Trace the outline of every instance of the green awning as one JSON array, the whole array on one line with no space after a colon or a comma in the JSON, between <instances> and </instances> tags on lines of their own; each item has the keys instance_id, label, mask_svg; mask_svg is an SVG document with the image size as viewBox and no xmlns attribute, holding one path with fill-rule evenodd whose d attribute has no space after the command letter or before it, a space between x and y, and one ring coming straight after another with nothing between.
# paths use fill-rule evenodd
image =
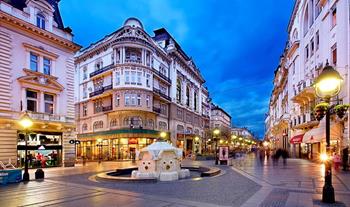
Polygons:
<instances>
[{"instance_id":1,"label":"green awning","mask_svg":"<svg viewBox=\"0 0 350 207\"><path fill-rule=\"evenodd\" d=\"M79 134L77 136L78 140L80 138L85 138L104 137L116 137L116 138L125 136L126 137L136 137L134 136L142 137L146 137L159 138L160 136L160 131L148 129L143 129L138 128L134 129L118 129L106 131L95 132L91 133ZM168 131L167 133L167 137L170 137L170 133Z\"/></svg>"}]
</instances>

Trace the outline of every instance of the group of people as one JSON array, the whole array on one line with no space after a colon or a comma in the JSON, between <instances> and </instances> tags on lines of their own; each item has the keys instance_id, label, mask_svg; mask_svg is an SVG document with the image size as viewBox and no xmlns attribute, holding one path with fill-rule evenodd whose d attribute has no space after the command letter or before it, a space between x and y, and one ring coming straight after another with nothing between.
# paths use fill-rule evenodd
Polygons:
<instances>
[{"instance_id":1,"label":"group of people","mask_svg":"<svg viewBox=\"0 0 350 207\"><path fill-rule=\"evenodd\" d=\"M272 156L273 164L274 165L278 165L279 160L282 156L283 161L283 165L286 166L287 164L287 158L289 158L289 152L285 149L276 149L272 151L270 149L260 148L257 152L261 164L265 163L264 162L265 157L266 157L268 161Z\"/></svg>"}]
</instances>

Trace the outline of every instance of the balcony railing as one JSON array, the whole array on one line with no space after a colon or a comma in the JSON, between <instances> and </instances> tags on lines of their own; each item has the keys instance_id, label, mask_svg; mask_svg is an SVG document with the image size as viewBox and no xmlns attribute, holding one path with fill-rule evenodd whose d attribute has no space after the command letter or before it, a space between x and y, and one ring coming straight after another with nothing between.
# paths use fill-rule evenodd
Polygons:
<instances>
[{"instance_id":1,"label":"balcony railing","mask_svg":"<svg viewBox=\"0 0 350 207\"><path fill-rule=\"evenodd\" d=\"M160 77L169 83L171 83L171 79L169 78L165 75L153 68L153 72Z\"/></svg>"},{"instance_id":2,"label":"balcony railing","mask_svg":"<svg viewBox=\"0 0 350 207\"><path fill-rule=\"evenodd\" d=\"M112 105L110 106L106 106L102 108L102 111L106 112L107 111L111 111L112 109Z\"/></svg>"},{"instance_id":3,"label":"balcony railing","mask_svg":"<svg viewBox=\"0 0 350 207\"><path fill-rule=\"evenodd\" d=\"M72 118L60 115L55 114L51 114L36 112L32 112L28 111L28 114L32 119L37 120L46 121L63 122L74 122L74 118Z\"/></svg>"},{"instance_id":4,"label":"balcony railing","mask_svg":"<svg viewBox=\"0 0 350 207\"><path fill-rule=\"evenodd\" d=\"M111 65L106 66L91 73L90 74L90 78L94 77L95 76L111 69L112 69L113 65L114 64L109 64Z\"/></svg>"},{"instance_id":5,"label":"balcony railing","mask_svg":"<svg viewBox=\"0 0 350 207\"><path fill-rule=\"evenodd\" d=\"M161 113L161 109L157 107L153 107L153 111L160 114Z\"/></svg>"},{"instance_id":6,"label":"balcony railing","mask_svg":"<svg viewBox=\"0 0 350 207\"><path fill-rule=\"evenodd\" d=\"M125 63L133 63L142 64L142 61L138 59L126 58L125 59Z\"/></svg>"},{"instance_id":7,"label":"balcony railing","mask_svg":"<svg viewBox=\"0 0 350 207\"><path fill-rule=\"evenodd\" d=\"M90 93L89 96L90 98L101 94L108 90L112 89L113 87L113 85L111 84L106 86L105 86L98 90Z\"/></svg>"},{"instance_id":8,"label":"balcony railing","mask_svg":"<svg viewBox=\"0 0 350 207\"><path fill-rule=\"evenodd\" d=\"M169 96L165 94L160 90L154 87L153 90L155 93L159 95L165 99L169 101L171 101L171 98Z\"/></svg>"}]
</instances>

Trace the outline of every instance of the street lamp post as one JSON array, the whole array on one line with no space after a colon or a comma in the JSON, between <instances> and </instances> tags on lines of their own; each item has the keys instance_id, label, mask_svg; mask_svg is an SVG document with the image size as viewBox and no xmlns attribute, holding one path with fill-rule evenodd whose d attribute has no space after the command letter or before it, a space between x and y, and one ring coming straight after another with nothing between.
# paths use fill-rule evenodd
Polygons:
<instances>
[{"instance_id":1,"label":"street lamp post","mask_svg":"<svg viewBox=\"0 0 350 207\"><path fill-rule=\"evenodd\" d=\"M29 128L33 125L33 123L31 119L27 113L26 111L25 113L21 118L19 122L19 123L24 129L25 135L24 133L25 141L25 170L23 176L23 181L29 181L30 178L28 170L28 154L27 149L28 143L27 145L29 133L28 132Z\"/></svg>"},{"instance_id":2,"label":"street lamp post","mask_svg":"<svg viewBox=\"0 0 350 207\"><path fill-rule=\"evenodd\" d=\"M315 81L314 86L317 96L325 101L325 102L330 103L330 99L335 96L339 94L341 88L342 78L338 72L332 67L327 63L321 74L317 78ZM325 181L323 189L322 197L322 201L326 203L335 203L335 198L334 189L332 185L332 164L330 158L325 161ZM327 107L325 116L326 126L326 152L329 158L331 154L330 143L330 113L331 107Z\"/></svg>"},{"instance_id":3,"label":"street lamp post","mask_svg":"<svg viewBox=\"0 0 350 207\"><path fill-rule=\"evenodd\" d=\"M215 165L218 165L218 154L217 156L218 152L218 135L220 134L220 130L219 129L215 129L213 132L213 136L214 134L213 138L215 142Z\"/></svg>"}]
</instances>

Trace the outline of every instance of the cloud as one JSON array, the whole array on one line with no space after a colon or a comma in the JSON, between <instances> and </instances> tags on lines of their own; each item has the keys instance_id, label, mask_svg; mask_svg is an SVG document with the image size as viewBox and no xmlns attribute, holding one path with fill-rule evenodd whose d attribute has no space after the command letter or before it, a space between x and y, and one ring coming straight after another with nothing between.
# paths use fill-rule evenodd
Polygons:
<instances>
[{"instance_id":1,"label":"cloud","mask_svg":"<svg viewBox=\"0 0 350 207\"><path fill-rule=\"evenodd\" d=\"M193 58L203 74L214 102L218 104L229 112L232 116L234 125L247 126L257 134L263 137L264 129L264 114L268 109L268 103L272 87L273 71L277 66L287 38L286 31L294 0L277 1L273 0L258 1L254 0L224 0L220 1L212 0L193 0L189 1L175 0L139 0L135 1L115 0L84 0L83 4L81 0L62 0L60 4L61 14L66 25L71 27L75 35L75 41L85 46L96 41L119 28L127 18L132 16L140 19L148 33L152 36L153 30L163 27L167 29L179 43L186 53Z\"/></svg>"}]
</instances>

